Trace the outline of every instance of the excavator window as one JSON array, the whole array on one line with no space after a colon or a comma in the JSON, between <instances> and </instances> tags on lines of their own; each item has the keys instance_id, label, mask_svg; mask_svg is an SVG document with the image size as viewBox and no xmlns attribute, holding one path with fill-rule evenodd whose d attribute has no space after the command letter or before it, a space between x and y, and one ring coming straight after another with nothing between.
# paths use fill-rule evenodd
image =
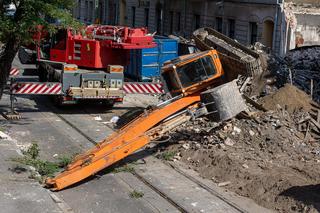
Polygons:
<instances>
[{"instance_id":1,"label":"excavator window","mask_svg":"<svg viewBox=\"0 0 320 213\"><path fill-rule=\"evenodd\" d=\"M167 71L169 72L164 72L162 75L162 77L166 83L167 87L170 92L176 90L180 89L180 86L175 76L175 73L173 72Z\"/></svg>"},{"instance_id":2,"label":"excavator window","mask_svg":"<svg viewBox=\"0 0 320 213\"><path fill-rule=\"evenodd\" d=\"M180 67L177 68L177 72L180 80L183 87L188 87L207 79L213 76L216 72L216 71L213 60L210 56L205 56L187 64L187 65Z\"/></svg>"}]
</instances>

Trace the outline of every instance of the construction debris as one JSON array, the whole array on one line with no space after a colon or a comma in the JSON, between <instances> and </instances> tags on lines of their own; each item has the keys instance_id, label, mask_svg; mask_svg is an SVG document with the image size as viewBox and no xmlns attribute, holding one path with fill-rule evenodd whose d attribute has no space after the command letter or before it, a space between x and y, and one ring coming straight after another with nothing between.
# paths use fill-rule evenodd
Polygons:
<instances>
[{"instance_id":1,"label":"construction debris","mask_svg":"<svg viewBox=\"0 0 320 213\"><path fill-rule=\"evenodd\" d=\"M289 77L289 81L292 81L292 83L312 96L313 100L320 102L320 46L316 46L312 47L305 47L299 48L289 52L285 58L286 61L290 69L286 69L292 73L286 73Z\"/></svg>"},{"instance_id":2,"label":"construction debris","mask_svg":"<svg viewBox=\"0 0 320 213\"><path fill-rule=\"evenodd\" d=\"M179 158L174 158L181 161L204 177L213 180L220 186L234 191L241 195L253 199L260 205L281 212L293 212L297 211L314 212L320 206L314 206L320 199L318 192L320 176L320 125L319 121L320 113L317 107L306 93L291 85L287 85L275 93L258 100L266 111L256 109L252 104L248 105L247 117L240 116L220 123L215 123L204 117L186 123L176 128L169 133L171 137L171 146L164 148L166 152L179 153ZM306 200L311 202L304 202Z\"/></svg>"},{"instance_id":3,"label":"construction debris","mask_svg":"<svg viewBox=\"0 0 320 213\"><path fill-rule=\"evenodd\" d=\"M320 54L320 46L313 46L297 48L288 52L284 58L281 58L265 50L265 48L262 44L258 43L253 47L260 55L262 59L262 63L265 67L265 70L260 82L254 82L250 84L257 84L263 87L265 93L268 94L275 92L277 88L272 86L280 87L287 83L294 85L305 92L312 97L313 100L320 103L320 60L319 62Z\"/></svg>"}]
</instances>

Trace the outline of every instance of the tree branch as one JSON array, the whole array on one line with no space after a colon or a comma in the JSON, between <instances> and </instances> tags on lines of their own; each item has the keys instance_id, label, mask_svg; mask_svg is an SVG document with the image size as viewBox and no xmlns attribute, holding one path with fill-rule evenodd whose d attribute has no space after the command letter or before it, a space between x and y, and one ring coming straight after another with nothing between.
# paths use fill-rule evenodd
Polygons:
<instances>
[{"instance_id":1,"label":"tree branch","mask_svg":"<svg viewBox=\"0 0 320 213\"><path fill-rule=\"evenodd\" d=\"M4 14L5 10L4 5L4 0L0 0L0 10L1 14Z\"/></svg>"},{"instance_id":2,"label":"tree branch","mask_svg":"<svg viewBox=\"0 0 320 213\"><path fill-rule=\"evenodd\" d=\"M18 7L18 5L16 0L13 0L13 5L14 3L16 10Z\"/></svg>"}]
</instances>

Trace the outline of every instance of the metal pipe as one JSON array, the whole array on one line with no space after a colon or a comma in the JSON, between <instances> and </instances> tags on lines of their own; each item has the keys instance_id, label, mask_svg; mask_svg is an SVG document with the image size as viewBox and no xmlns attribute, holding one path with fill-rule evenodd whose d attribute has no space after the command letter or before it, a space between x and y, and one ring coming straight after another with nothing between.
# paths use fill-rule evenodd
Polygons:
<instances>
[{"instance_id":1,"label":"metal pipe","mask_svg":"<svg viewBox=\"0 0 320 213\"><path fill-rule=\"evenodd\" d=\"M176 96L172 98L160 103L157 105L155 106L159 107L162 107L171 103L174 101L179 99L183 97L183 94Z\"/></svg>"},{"instance_id":2,"label":"metal pipe","mask_svg":"<svg viewBox=\"0 0 320 213\"><path fill-rule=\"evenodd\" d=\"M58 62L49 60L41 59L36 60L40 62L45 62L53 64L60 64L64 65L67 63L63 62Z\"/></svg>"},{"instance_id":3,"label":"metal pipe","mask_svg":"<svg viewBox=\"0 0 320 213\"><path fill-rule=\"evenodd\" d=\"M167 118L162 122L164 122L168 121L181 115L186 113L188 110L186 110L188 109L184 110L175 114L174 114L171 116Z\"/></svg>"}]
</instances>

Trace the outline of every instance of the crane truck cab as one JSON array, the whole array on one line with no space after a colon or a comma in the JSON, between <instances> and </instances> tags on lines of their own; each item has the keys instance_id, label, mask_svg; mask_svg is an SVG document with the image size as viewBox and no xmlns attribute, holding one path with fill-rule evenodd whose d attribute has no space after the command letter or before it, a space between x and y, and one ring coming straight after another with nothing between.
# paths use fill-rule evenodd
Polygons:
<instances>
[{"instance_id":1,"label":"crane truck cab","mask_svg":"<svg viewBox=\"0 0 320 213\"><path fill-rule=\"evenodd\" d=\"M173 60L166 62L161 72L161 77L166 93L168 93L173 97L183 94L183 96L187 96L191 94L198 94L206 88L217 85L222 83L222 77L224 74L220 60L218 54L216 50L207 51L196 53L179 57Z\"/></svg>"}]
</instances>

